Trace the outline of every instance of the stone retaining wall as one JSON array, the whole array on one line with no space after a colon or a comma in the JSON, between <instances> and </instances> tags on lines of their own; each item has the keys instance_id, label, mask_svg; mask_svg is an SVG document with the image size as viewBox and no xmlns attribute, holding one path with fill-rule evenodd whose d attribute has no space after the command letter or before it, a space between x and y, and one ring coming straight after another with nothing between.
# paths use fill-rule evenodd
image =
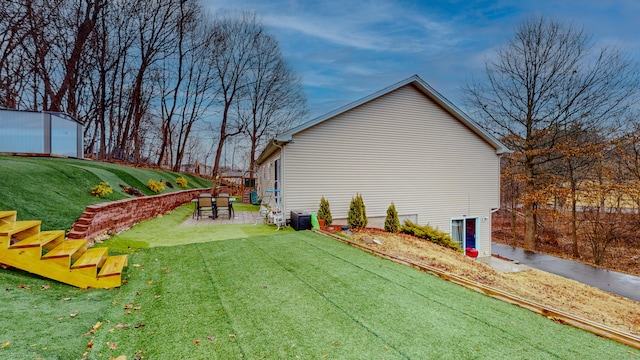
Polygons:
<instances>
[{"instance_id":1,"label":"stone retaining wall","mask_svg":"<svg viewBox=\"0 0 640 360\"><path fill-rule=\"evenodd\" d=\"M70 239L86 239L91 243L95 237L106 232L116 232L130 228L137 223L157 216L168 212L190 201L195 198L201 193L210 191L210 188L201 188L158 195L124 199L116 201L92 205L87 206L81 216L74 224L72 229L68 232L67 237Z\"/></svg>"}]
</instances>

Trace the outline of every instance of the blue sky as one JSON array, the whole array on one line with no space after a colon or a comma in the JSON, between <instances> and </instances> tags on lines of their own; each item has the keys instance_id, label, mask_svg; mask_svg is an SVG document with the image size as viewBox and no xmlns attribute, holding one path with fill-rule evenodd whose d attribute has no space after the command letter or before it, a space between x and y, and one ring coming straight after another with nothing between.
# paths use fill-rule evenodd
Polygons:
<instances>
[{"instance_id":1,"label":"blue sky","mask_svg":"<svg viewBox=\"0 0 640 360\"><path fill-rule=\"evenodd\" d=\"M507 43L522 20L532 15L544 15L583 28L599 43L620 45L640 62L640 1L634 0L518 0L377 0L363 1L339 0L202 0L212 13L224 11L255 11L270 33L276 36L287 60L303 79L303 85L307 95L311 117L319 116L340 106L368 95L416 73L455 104L464 109L460 88L473 77L481 76L486 59L495 55L496 49Z\"/></svg>"}]
</instances>

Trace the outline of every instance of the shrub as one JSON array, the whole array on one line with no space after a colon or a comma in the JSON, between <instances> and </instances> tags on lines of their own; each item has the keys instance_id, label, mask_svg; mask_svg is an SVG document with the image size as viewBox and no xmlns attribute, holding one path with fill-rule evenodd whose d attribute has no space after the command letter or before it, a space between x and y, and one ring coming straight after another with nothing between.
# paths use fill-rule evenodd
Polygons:
<instances>
[{"instance_id":1,"label":"shrub","mask_svg":"<svg viewBox=\"0 0 640 360\"><path fill-rule=\"evenodd\" d=\"M401 228L401 232L423 239L428 240L432 242L441 246L449 248L462 253L461 247L455 242L451 239L450 235L432 227L428 225L421 226L412 222L406 219Z\"/></svg>"},{"instance_id":2,"label":"shrub","mask_svg":"<svg viewBox=\"0 0 640 360\"><path fill-rule=\"evenodd\" d=\"M151 179L148 180L147 186L150 190L156 193L160 193L164 188L165 186L164 182L158 181Z\"/></svg>"},{"instance_id":3,"label":"shrub","mask_svg":"<svg viewBox=\"0 0 640 360\"><path fill-rule=\"evenodd\" d=\"M109 194L113 193L113 189L112 188L108 183L109 182L100 182L99 184L91 189L90 194L93 196L102 198Z\"/></svg>"},{"instance_id":4,"label":"shrub","mask_svg":"<svg viewBox=\"0 0 640 360\"><path fill-rule=\"evenodd\" d=\"M400 228L400 222L398 217L398 213L393 202L390 205L387 210L387 215L385 219L384 229L388 232L395 233L399 232Z\"/></svg>"},{"instance_id":5,"label":"shrub","mask_svg":"<svg viewBox=\"0 0 640 360\"><path fill-rule=\"evenodd\" d=\"M319 210L318 208L317 216L320 221L320 219L324 220L326 226L327 226L331 225L332 221L332 216L330 210L330 203L323 197L322 196L320 203Z\"/></svg>"},{"instance_id":6,"label":"shrub","mask_svg":"<svg viewBox=\"0 0 640 360\"><path fill-rule=\"evenodd\" d=\"M178 177L176 181L176 182L180 187L185 188L187 187L188 183L187 179L183 177Z\"/></svg>"},{"instance_id":7,"label":"shrub","mask_svg":"<svg viewBox=\"0 0 640 360\"><path fill-rule=\"evenodd\" d=\"M359 229L367 227L368 219L366 213L366 207L363 201L362 196L358 193L355 198L352 198L350 205L350 209L348 213L348 225L353 229Z\"/></svg>"}]
</instances>

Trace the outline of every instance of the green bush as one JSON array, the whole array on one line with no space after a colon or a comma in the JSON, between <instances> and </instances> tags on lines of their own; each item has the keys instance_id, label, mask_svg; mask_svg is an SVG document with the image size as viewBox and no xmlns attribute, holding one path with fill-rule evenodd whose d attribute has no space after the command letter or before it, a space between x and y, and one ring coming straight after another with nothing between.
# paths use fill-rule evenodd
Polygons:
<instances>
[{"instance_id":1,"label":"green bush","mask_svg":"<svg viewBox=\"0 0 640 360\"><path fill-rule=\"evenodd\" d=\"M331 225L332 221L332 217L330 209L330 203L323 196L321 199L319 208L317 213L317 217L320 221L320 219L324 220L326 226Z\"/></svg>"},{"instance_id":2,"label":"green bush","mask_svg":"<svg viewBox=\"0 0 640 360\"><path fill-rule=\"evenodd\" d=\"M165 187L165 183L160 181L152 180L154 179L149 179L147 186L150 190L156 193L160 193L164 188Z\"/></svg>"},{"instance_id":3,"label":"green bush","mask_svg":"<svg viewBox=\"0 0 640 360\"><path fill-rule=\"evenodd\" d=\"M100 182L99 184L91 189L90 194L93 196L102 198L109 194L113 193L113 189L112 188L109 184L108 182Z\"/></svg>"},{"instance_id":4,"label":"green bush","mask_svg":"<svg viewBox=\"0 0 640 360\"><path fill-rule=\"evenodd\" d=\"M176 181L177 184L183 188L186 188L188 184L188 182L186 178L182 177L178 177Z\"/></svg>"},{"instance_id":5,"label":"green bush","mask_svg":"<svg viewBox=\"0 0 640 360\"><path fill-rule=\"evenodd\" d=\"M398 217L398 213L393 202L390 205L387 210L387 215L385 219L384 229L388 232L395 233L399 232L400 228L400 222Z\"/></svg>"},{"instance_id":6,"label":"green bush","mask_svg":"<svg viewBox=\"0 0 640 360\"><path fill-rule=\"evenodd\" d=\"M366 207L363 201L362 196L358 193L355 198L352 198L350 205L350 209L348 213L348 224L351 229L359 229L367 227L368 219L366 213Z\"/></svg>"},{"instance_id":7,"label":"green bush","mask_svg":"<svg viewBox=\"0 0 640 360\"><path fill-rule=\"evenodd\" d=\"M423 239L428 240L432 242L441 246L455 250L462 253L462 250L458 244L451 239L450 235L446 233L427 225L421 226L412 222L406 219L401 228L401 232Z\"/></svg>"}]
</instances>

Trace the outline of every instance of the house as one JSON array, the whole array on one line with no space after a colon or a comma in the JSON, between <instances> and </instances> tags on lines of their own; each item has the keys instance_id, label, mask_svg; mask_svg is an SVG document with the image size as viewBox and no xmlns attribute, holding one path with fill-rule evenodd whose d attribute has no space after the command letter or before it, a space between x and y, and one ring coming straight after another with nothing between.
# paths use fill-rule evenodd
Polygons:
<instances>
[{"instance_id":1,"label":"house","mask_svg":"<svg viewBox=\"0 0 640 360\"><path fill-rule=\"evenodd\" d=\"M83 126L79 121L68 115L56 112L42 112L0 109L0 153L14 153L40 155L53 155L83 158Z\"/></svg>"},{"instance_id":2,"label":"house","mask_svg":"<svg viewBox=\"0 0 640 360\"><path fill-rule=\"evenodd\" d=\"M510 151L491 135L482 129L418 76L413 76L366 97L296 127L274 139L258 158L258 187L265 198L277 193L283 214L290 214L290 210L316 212L323 195L330 203L334 223L345 224L351 199L359 192L363 197L370 226L383 228L387 208L393 202L399 214L401 222L407 219L422 225L428 224L448 233L464 248L476 248L481 258L491 255L491 213L500 207L500 155Z\"/></svg>"}]
</instances>

